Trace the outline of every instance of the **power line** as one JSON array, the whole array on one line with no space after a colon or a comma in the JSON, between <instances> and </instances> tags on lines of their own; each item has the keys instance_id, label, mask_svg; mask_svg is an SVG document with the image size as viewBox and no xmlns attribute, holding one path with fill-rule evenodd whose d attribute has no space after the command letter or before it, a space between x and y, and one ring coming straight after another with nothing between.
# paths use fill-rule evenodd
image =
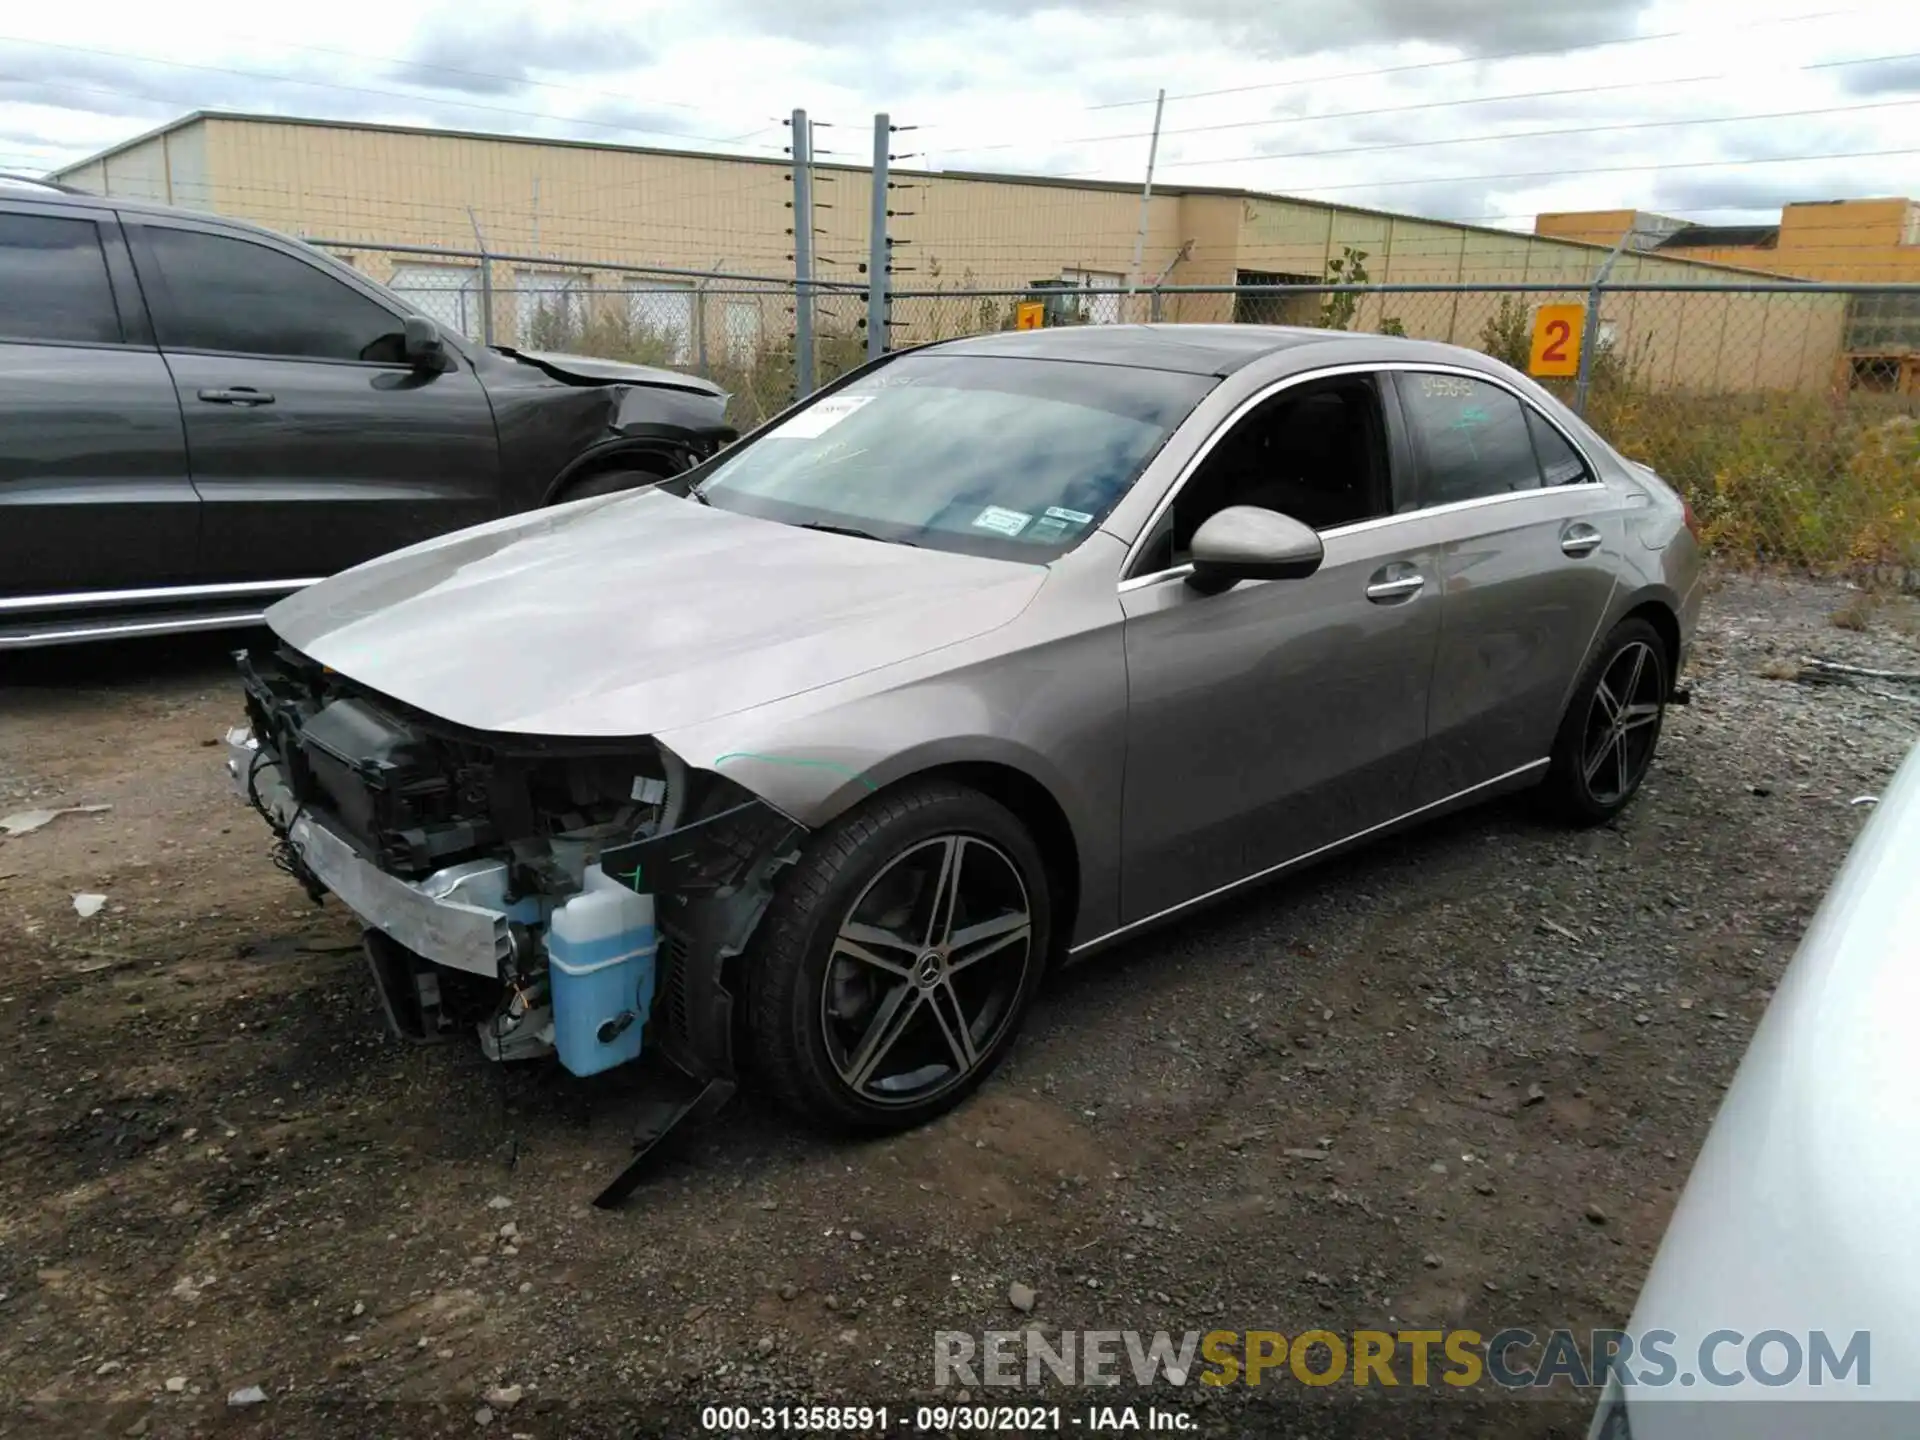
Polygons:
<instances>
[{"instance_id":1,"label":"power line","mask_svg":"<svg viewBox=\"0 0 1920 1440\"><path fill-rule=\"evenodd\" d=\"M1588 125L1515 132L1504 132L1307 151L1266 153L1260 155L1168 162L1164 168L1233 164L1262 160L1282 160L1332 157L1497 141L1620 132L1662 128L1742 123L1790 118L1821 117L1865 111L1920 105L1920 95L1897 100L1868 102L1855 105L1676 120L1627 122L1605 125Z\"/></svg>"},{"instance_id":2,"label":"power line","mask_svg":"<svg viewBox=\"0 0 1920 1440\"><path fill-rule=\"evenodd\" d=\"M1319 123L1336 120L1430 111L1525 100L1546 99L1693 84L1736 78L1736 74L1724 71L1709 74L1636 81L1421 102L1392 106L1376 106L1346 111L1216 123L1161 130L1162 137L1177 135ZM1795 71L1895 62L1920 58L1920 51L1794 66ZM1072 137L1053 142L1060 145L1104 143L1148 138L1151 132L1127 132L1114 134ZM1026 140L994 143L942 152L961 155L1029 147L1033 143L1030 135ZM1085 169L1068 174L1087 175L1099 172ZM1176 162L1185 165L1217 162L1205 161Z\"/></svg>"},{"instance_id":3,"label":"power line","mask_svg":"<svg viewBox=\"0 0 1920 1440\"><path fill-rule=\"evenodd\" d=\"M660 136L713 144L741 143L734 138L642 127L459 100L312 79L131 54L124 52L0 35L0 41L153 65L228 75L251 80L332 90L396 100L469 110L633 134ZM164 97L147 96L111 87L83 86L15 78L8 83L47 89L111 94L169 104L191 103Z\"/></svg>"},{"instance_id":4,"label":"power line","mask_svg":"<svg viewBox=\"0 0 1920 1440\"><path fill-rule=\"evenodd\" d=\"M265 42L280 48L334 56L368 62L500 82L527 87L548 89L574 96L586 95L631 102L631 93L586 89L571 83L549 82L511 74L477 70L392 56L371 55L360 52L268 38ZM700 112L700 107L677 101L650 99L649 104ZM237 37L259 42L263 37Z\"/></svg>"},{"instance_id":5,"label":"power line","mask_svg":"<svg viewBox=\"0 0 1920 1440\"><path fill-rule=\"evenodd\" d=\"M1725 35L1725 26L1710 29L1680 30L1591 42L1560 48L1515 51L1415 63L1251 85L1169 95L1168 100L1196 99L1379 77L1468 64L1482 64L1524 58L1557 58L1604 48L1647 43L1704 34ZM1745 22L1745 30L1860 14L1859 8L1833 10ZM1111 102L1084 107L1088 111L1134 107L1154 103L1153 96L1141 99Z\"/></svg>"}]
</instances>

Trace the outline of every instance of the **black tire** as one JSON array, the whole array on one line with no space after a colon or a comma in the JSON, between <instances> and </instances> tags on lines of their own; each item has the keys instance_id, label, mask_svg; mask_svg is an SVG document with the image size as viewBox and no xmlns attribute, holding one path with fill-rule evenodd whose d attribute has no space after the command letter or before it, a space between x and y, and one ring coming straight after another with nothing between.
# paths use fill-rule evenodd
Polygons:
<instances>
[{"instance_id":1,"label":"black tire","mask_svg":"<svg viewBox=\"0 0 1920 1440\"><path fill-rule=\"evenodd\" d=\"M1050 902L1042 857L1022 823L994 800L952 781L932 780L874 796L813 837L795 866L784 875L746 962L747 1018L759 1077L779 1101L807 1123L838 1132L871 1133L911 1128L955 1106L995 1068L1012 1043L1040 980L1050 940ZM945 921L952 935L1003 927L942 954L933 923L937 882L956 855L962 888ZM899 1027L886 1045L882 1012ZM847 951L847 928L859 929L857 951ZM853 956L858 953L899 967L897 973ZM861 1059L876 1051L875 1060L863 1081ZM957 1007L965 1039L957 1038L952 1019ZM976 1056L968 1069L959 1063L966 1049Z\"/></svg>"},{"instance_id":2,"label":"black tire","mask_svg":"<svg viewBox=\"0 0 1920 1440\"><path fill-rule=\"evenodd\" d=\"M655 485L668 477L660 473L642 469L615 469L596 473L566 485L556 497L554 503L562 503Z\"/></svg>"},{"instance_id":3,"label":"black tire","mask_svg":"<svg viewBox=\"0 0 1920 1440\"><path fill-rule=\"evenodd\" d=\"M1644 619L1630 618L1615 627L1598 647L1575 688L1557 736L1542 794L1551 811L1570 824L1589 826L1605 822L1622 811L1640 787L1654 756L1671 686L1671 658L1660 632ZM1628 691L1623 702L1615 692Z\"/></svg>"}]
</instances>

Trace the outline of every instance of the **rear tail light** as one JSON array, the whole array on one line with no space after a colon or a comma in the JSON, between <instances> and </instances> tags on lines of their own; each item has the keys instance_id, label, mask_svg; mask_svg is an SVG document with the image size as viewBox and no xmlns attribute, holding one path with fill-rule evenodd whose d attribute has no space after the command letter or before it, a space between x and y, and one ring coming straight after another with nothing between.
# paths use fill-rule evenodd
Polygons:
<instances>
[{"instance_id":1,"label":"rear tail light","mask_svg":"<svg viewBox=\"0 0 1920 1440\"><path fill-rule=\"evenodd\" d=\"M1700 532L1697 519L1689 503L1683 497L1682 501L1683 511L1683 522L1688 532L1697 542L1700 538Z\"/></svg>"}]
</instances>

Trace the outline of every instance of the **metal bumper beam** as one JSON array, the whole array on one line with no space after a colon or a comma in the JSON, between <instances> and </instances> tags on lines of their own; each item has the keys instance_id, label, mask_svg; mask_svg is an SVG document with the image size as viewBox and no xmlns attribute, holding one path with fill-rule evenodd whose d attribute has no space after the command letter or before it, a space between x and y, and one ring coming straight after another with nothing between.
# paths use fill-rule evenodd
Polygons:
<instances>
[{"instance_id":1,"label":"metal bumper beam","mask_svg":"<svg viewBox=\"0 0 1920 1440\"><path fill-rule=\"evenodd\" d=\"M227 733L227 767L238 793L264 807L285 830L287 841L316 878L365 923L421 957L441 965L497 980L513 945L507 914L455 897L477 891L504 890L505 866L501 861L476 862L446 870L415 884L392 876L370 861L320 813L301 805L284 783L279 767L244 728Z\"/></svg>"}]
</instances>

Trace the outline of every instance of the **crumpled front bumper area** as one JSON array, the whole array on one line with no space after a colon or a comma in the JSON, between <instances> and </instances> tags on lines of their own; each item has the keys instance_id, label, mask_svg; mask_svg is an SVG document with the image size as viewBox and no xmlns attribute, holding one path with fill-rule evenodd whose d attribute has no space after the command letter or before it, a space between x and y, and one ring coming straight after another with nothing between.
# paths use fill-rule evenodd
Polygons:
<instances>
[{"instance_id":1,"label":"crumpled front bumper area","mask_svg":"<svg viewBox=\"0 0 1920 1440\"><path fill-rule=\"evenodd\" d=\"M370 960L395 1032L418 1040L448 1033L449 1023L416 1024L422 1010L437 1011L437 980L450 980L457 994L486 996L513 1015L515 1000L537 1005L549 960L546 931L552 918L578 888L533 889L506 845L455 855L431 873L398 874L375 858L367 836L319 795L288 781L287 740L265 745L250 727L227 734L226 767L236 793L261 813L275 833L276 860L318 900L331 892L368 928ZM599 856L608 875L646 875L656 905L657 971L646 1044L692 1076L732 1076L730 996L726 968L746 947L769 900L776 874L796 856L803 829L721 776L701 771L689 785L691 795L675 823L652 836L609 837ZM506 1041L499 1025L480 1022L482 1046L493 1059L522 1058L551 1049L528 1038Z\"/></svg>"},{"instance_id":2,"label":"crumpled front bumper area","mask_svg":"<svg viewBox=\"0 0 1920 1440\"><path fill-rule=\"evenodd\" d=\"M490 979L500 977L502 964L526 938L514 928L538 919L525 899L512 906L506 904L507 866L503 860L473 860L450 866L415 883L393 876L362 856L350 839L327 818L296 801L271 754L262 750L250 731L241 727L226 734L227 768L237 793L272 817L306 870L363 922L419 956L440 965Z\"/></svg>"},{"instance_id":3,"label":"crumpled front bumper area","mask_svg":"<svg viewBox=\"0 0 1920 1440\"><path fill-rule=\"evenodd\" d=\"M274 859L318 901L331 892L366 926L367 957L391 1029L404 1039L435 1040L468 1026L492 1060L555 1056L577 1075L658 1055L635 1111L634 1154L595 1202L614 1205L637 1185L645 1155L679 1124L711 1115L735 1089L728 968L743 953L771 898L776 876L797 857L804 829L725 776L691 769L666 751L596 750L559 741L456 732L342 684L241 657L251 725L227 733L225 763L234 790L263 816L274 835ZM597 931L589 916L609 914L608 897L622 916L636 893L649 903L652 920ZM640 997L612 1028L590 1007L615 995ZM630 939L646 943L606 959L593 948Z\"/></svg>"}]
</instances>

